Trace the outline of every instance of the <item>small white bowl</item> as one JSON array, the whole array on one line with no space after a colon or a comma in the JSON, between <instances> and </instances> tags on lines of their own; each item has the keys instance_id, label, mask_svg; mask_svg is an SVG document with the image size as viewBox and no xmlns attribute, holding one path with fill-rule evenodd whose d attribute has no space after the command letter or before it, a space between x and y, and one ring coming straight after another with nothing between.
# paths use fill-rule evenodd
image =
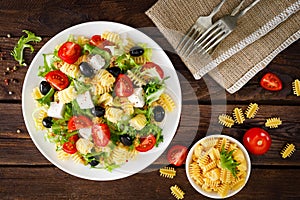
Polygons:
<instances>
[{"instance_id":1,"label":"small white bowl","mask_svg":"<svg viewBox=\"0 0 300 200\"><path fill-rule=\"evenodd\" d=\"M186 163L186 174L189 181L194 188L196 190L203 195L214 199L218 199L227 198L232 196L238 193L246 184L249 178L251 170L251 163L249 155L247 151L241 143L235 139L229 136L223 135L211 135L201 139L193 145L193 146L190 150L187 156ZM212 138L225 138L229 140L231 142L236 144L243 153L246 160L247 169L246 173L245 182L243 186L236 190L230 190L227 195L228 196L222 197L216 192L212 191L213 192L208 192L204 190L197 184L195 182L190 175L190 171L189 166L191 162L192 164L192 156L194 152L194 150L197 145L205 140L209 139Z\"/></svg>"}]
</instances>

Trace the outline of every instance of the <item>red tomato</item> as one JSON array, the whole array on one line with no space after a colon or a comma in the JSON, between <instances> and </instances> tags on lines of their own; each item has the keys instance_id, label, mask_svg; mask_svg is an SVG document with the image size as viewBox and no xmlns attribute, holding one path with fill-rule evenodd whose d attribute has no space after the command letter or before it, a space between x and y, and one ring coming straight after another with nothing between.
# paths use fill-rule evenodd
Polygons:
<instances>
[{"instance_id":1,"label":"red tomato","mask_svg":"<svg viewBox=\"0 0 300 200\"><path fill-rule=\"evenodd\" d=\"M109 143L110 139L110 130L107 124L100 123L98 124L94 124L92 127L92 137L95 145L99 147L103 147L107 145Z\"/></svg>"},{"instance_id":2,"label":"red tomato","mask_svg":"<svg viewBox=\"0 0 300 200\"><path fill-rule=\"evenodd\" d=\"M59 91L64 89L69 86L69 80L66 74L65 74L59 70L56 70L48 72L45 76L46 81L50 83L55 89L59 90Z\"/></svg>"},{"instance_id":3,"label":"red tomato","mask_svg":"<svg viewBox=\"0 0 300 200\"><path fill-rule=\"evenodd\" d=\"M59 48L58 52L58 56L64 61L70 64L72 64L76 62L77 61L81 54L81 47L80 45L73 42L66 42Z\"/></svg>"},{"instance_id":4,"label":"red tomato","mask_svg":"<svg viewBox=\"0 0 300 200\"><path fill-rule=\"evenodd\" d=\"M243 143L247 150L251 153L257 155L261 155L267 152L269 149L271 145L271 138L269 134L264 130L260 128L250 128L245 134L243 138Z\"/></svg>"},{"instance_id":5,"label":"red tomato","mask_svg":"<svg viewBox=\"0 0 300 200\"><path fill-rule=\"evenodd\" d=\"M261 87L262 87L267 90L274 91L278 91L282 89L282 82L278 76L274 74L269 72L270 73L266 73L262 78L260 82Z\"/></svg>"},{"instance_id":6,"label":"red tomato","mask_svg":"<svg viewBox=\"0 0 300 200\"><path fill-rule=\"evenodd\" d=\"M180 166L185 163L186 158L188 153L188 151L187 147L180 145L174 145L169 149L167 154L167 158L170 164L172 164L176 166Z\"/></svg>"},{"instance_id":7,"label":"red tomato","mask_svg":"<svg viewBox=\"0 0 300 200\"><path fill-rule=\"evenodd\" d=\"M96 47L106 50L110 52L110 50L105 48L105 46L110 46L114 45L113 43L103 38L99 35L93 35L90 40L89 43L90 44L94 46L98 46Z\"/></svg>"},{"instance_id":8,"label":"red tomato","mask_svg":"<svg viewBox=\"0 0 300 200\"><path fill-rule=\"evenodd\" d=\"M127 75L123 74L119 74L116 81L115 89L114 89L117 96L120 97L127 97L133 94L134 90L132 81L130 79Z\"/></svg>"},{"instance_id":9,"label":"red tomato","mask_svg":"<svg viewBox=\"0 0 300 200\"><path fill-rule=\"evenodd\" d=\"M142 71L146 69L155 68L161 78L164 78L164 72L160 66L152 62L146 62L142 67Z\"/></svg>"},{"instance_id":10,"label":"red tomato","mask_svg":"<svg viewBox=\"0 0 300 200\"><path fill-rule=\"evenodd\" d=\"M62 148L66 153L73 154L77 152L76 145L69 141L64 143Z\"/></svg>"},{"instance_id":11,"label":"red tomato","mask_svg":"<svg viewBox=\"0 0 300 200\"><path fill-rule=\"evenodd\" d=\"M68 131L70 132L83 128L89 127L93 125L93 123L88 117L81 115L77 116L74 116L69 120L68 125Z\"/></svg>"},{"instance_id":12,"label":"red tomato","mask_svg":"<svg viewBox=\"0 0 300 200\"><path fill-rule=\"evenodd\" d=\"M74 144L76 143L79 138L78 134L74 134L76 135L72 135L68 140L70 140L68 141Z\"/></svg>"},{"instance_id":13,"label":"red tomato","mask_svg":"<svg viewBox=\"0 0 300 200\"><path fill-rule=\"evenodd\" d=\"M136 150L140 152L144 152L148 151L153 148L156 142L156 139L154 135L151 134L146 137L144 137L140 138L140 143L137 147L136 145Z\"/></svg>"}]
</instances>

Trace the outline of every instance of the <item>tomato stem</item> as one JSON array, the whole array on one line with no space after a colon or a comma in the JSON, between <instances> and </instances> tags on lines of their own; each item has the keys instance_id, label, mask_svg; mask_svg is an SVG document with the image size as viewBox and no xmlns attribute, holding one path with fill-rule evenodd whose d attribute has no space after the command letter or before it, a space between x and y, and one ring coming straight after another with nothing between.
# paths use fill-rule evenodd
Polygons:
<instances>
[{"instance_id":1,"label":"tomato stem","mask_svg":"<svg viewBox=\"0 0 300 200\"><path fill-rule=\"evenodd\" d=\"M258 140L257 144L258 146L262 146L263 142L262 140Z\"/></svg>"}]
</instances>

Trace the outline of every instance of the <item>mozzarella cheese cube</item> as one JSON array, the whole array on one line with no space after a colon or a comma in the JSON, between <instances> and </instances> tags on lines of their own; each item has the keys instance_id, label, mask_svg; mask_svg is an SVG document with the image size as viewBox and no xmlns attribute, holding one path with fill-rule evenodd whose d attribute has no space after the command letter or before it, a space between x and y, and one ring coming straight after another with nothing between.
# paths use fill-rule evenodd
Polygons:
<instances>
[{"instance_id":1,"label":"mozzarella cheese cube","mask_svg":"<svg viewBox=\"0 0 300 200\"><path fill-rule=\"evenodd\" d=\"M95 72L96 72L105 66L106 63L104 58L100 55L98 54L94 54L96 55L91 56L89 60L89 64L91 65Z\"/></svg>"},{"instance_id":2,"label":"mozzarella cheese cube","mask_svg":"<svg viewBox=\"0 0 300 200\"><path fill-rule=\"evenodd\" d=\"M128 97L128 100L132 103L134 107L138 107L139 108L144 106L145 105L144 92L142 88L135 88L134 91L134 93Z\"/></svg>"},{"instance_id":3,"label":"mozzarella cheese cube","mask_svg":"<svg viewBox=\"0 0 300 200\"><path fill-rule=\"evenodd\" d=\"M89 109L94 107L93 101L92 100L91 95L89 91L85 91L87 92L77 95L76 100L78 104L81 109Z\"/></svg>"},{"instance_id":4,"label":"mozzarella cheese cube","mask_svg":"<svg viewBox=\"0 0 300 200\"><path fill-rule=\"evenodd\" d=\"M87 128L83 128L79 129L79 135L83 138L87 139L88 141L91 137L92 133L92 127L85 127Z\"/></svg>"},{"instance_id":5,"label":"mozzarella cheese cube","mask_svg":"<svg viewBox=\"0 0 300 200\"><path fill-rule=\"evenodd\" d=\"M47 112L47 115L50 117L62 119L63 117L64 110L65 108L65 104L56 102L52 102L51 101L50 106Z\"/></svg>"}]
</instances>

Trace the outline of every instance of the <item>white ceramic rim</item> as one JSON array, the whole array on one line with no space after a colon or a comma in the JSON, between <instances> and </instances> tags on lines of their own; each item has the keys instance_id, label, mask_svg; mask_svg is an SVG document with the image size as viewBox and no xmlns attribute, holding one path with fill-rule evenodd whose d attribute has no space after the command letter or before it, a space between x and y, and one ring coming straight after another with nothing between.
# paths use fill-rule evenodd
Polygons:
<instances>
[{"instance_id":1,"label":"white ceramic rim","mask_svg":"<svg viewBox=\"0 0 300 200\"><path fill-rule=\"evenodd\" d=\"M62 31L49 40L40 50L34 58L26 74L22 90L22 110L25 123L30 136L39 151L52 163L60 169L70 174L84 179L102 181L114 180L127 177L141 171L150 165L163 153L170 143L176 132L179 123L182 105L182 100L180 84L175 68L166 54L161 47L148 36L138 30L126 25L118 23L106 21L95 21L76 25ZM81 164L75 165L73 161L63 161L58 159L54 148L54 144L47 142L44 138L44 133L35 129L33 120L31 115L35 107L31 97L32 89L37 86L42 79L37 76L37 67L43 64L42 54L52 53L55 46L66 41L70 34L77 35L83 35L89 37L95 34L99 34L105 31L105 30L117 32L123 34L127 34L134 37L133 39L137 42L143 42L148 44L153 50L153 61L160 65L163 69L166 75L171 77L165 81L168 88L176 96L177 108L167 121L163 130L164 142L157 148L142 155L138 155L137 160L130 161L123 166L111 172L99 169L93 169L88 166L85 166Z\"/></svg>"}]
</instances>

